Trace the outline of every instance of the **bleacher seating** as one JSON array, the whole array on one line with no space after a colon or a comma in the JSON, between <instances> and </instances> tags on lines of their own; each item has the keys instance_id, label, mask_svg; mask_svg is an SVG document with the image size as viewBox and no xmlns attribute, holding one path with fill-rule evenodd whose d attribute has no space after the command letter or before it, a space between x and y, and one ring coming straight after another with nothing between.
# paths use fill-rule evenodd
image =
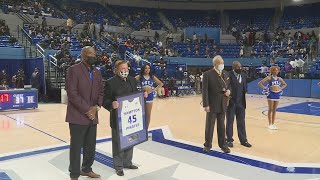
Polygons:
<instances>
[{"instance_id":1,"label":"bleacher seating","mask_svg":"<svg viewBox=\"0 0 320 180\"><path fill-rule=\"evenodd\" d=\"M306 73L306 78L319 79L320 77L320 60L317 60L316 63L309 68Z\"/></svg>"},{"instance_id":2,"label":"bleacher seating","mask_svg":"<svg viewBox=\"0 0 320 180\"><path fill-rule=\"evenodd\" d=\"M84 2L76 1L78 2L71 3L67 8L65 12L65 13L78 23L82 23L92 21L96 23L101 24L102 22L104 25L106 20L108 25L120 26L120 23L118 19L110 12L100 4L96 3L88 2Z\"/></svg>"},{"instance_id":3,"label":"bleacher seating","mask_svg":"<svg viewBox=\"0 0 320 180\"><path fill-rule=\"evenodd\" d=\"M248 28L253 30L256 31L262 31L267 30L270 26L271 20L274 13L274 9L254 9L252 10L238 10L226 11L229 15L229 21L231 26L236 28L238 31L242 32L248 29Z\"/></svg>"},{"instance_id":4,"label":"bleacher seating","mask_svg":"<svg viewBox=\"0 0 320 180\"><path fill-rule=\"evenodd\" d=\"M319 12L320 7L320 3L317 3L313 4L308 4L300 6L295 6L285 7L284 11L283 16L280 22L280 28L287 29L295 29L310 28L319 27L320 25L320 10Z\"/></svg>"},{"instance_id":5,"label":"bleacher seating","mask_svg":"<svg viewBox=\"0 0 320 180\"><path fill-rule=\"evenodd\" d=\"M227 43L229 44L220 43L215 45L217 46L215 50L213 50L213 44L211 43L200 43L200 46L199 55L196 55L195 50L195 43L174 42L173 42L172 45L174 50L178 51L181 57L198 58L206 58L206 47L208 46L210 49L210 57L213 57L213 51L217 52L216 53L216 55L220 55L227 58L235 58L239 56L240 46L239 44ZM189 53L188 49L188 45L189 46L191 50ZM222 52L219 50L222 49Z\"/></svg>"},{"instance_id":6,"label":"bleacher seating","mask_svg":"<svg viewBox=\"0 0 320 180\"><path fill-rule=\"evenodd\" d=\"M45 46L55 50L60 50L62 45L65 41L68 41L69 43L69 50L72 51L81 51L82 47L84 46L82 42L77 38L77 34L74 33L70 34L62 34L59 36L54 37L50 37L46 34L35 34L33 37L32 34L28 33L29 36L31 36L33 45L34 44L39 44L39 43L43 44L47 44ZM101 51L105 50L105 47L100 43L95 40L88 39L97 47L97 49ZM51 40L54 39L57 43L53 46L49 46L53 44L52 43ZM29 27L27 26L24 27L25 32L29 32Z\"/></svg>"},{"instance_id":7,"label":"bleacher seating","mask_svg":"<svg viewBox=\"0 0 320 180\"><path fill-rule=\"evenodd\" d=\"M31 15L45 16L49 17L60 18L67 18L57 10L54 5L50 4L49 2L43 1L33 1L13 0L9 0L7 1L0 1L2 5L2 9L4 13L14 12L18 12Z\"/></svg>"},{"instance_id":8,"label":"bleacher seating","mask_svg":"<svg viewBox=\"0 0 320 180\"><path fill-rule=\"evenodd\" d=\"M297 43L294 41L290 46L295 52L294 54L289 53L287 48L289 43L285 42L281 44L280 42L275 42L265 43L261 42L259 43L255 43L252 48L254 53L251 54L252 57L257 57L255 58L262 57L280 57L287 58L292 57L296 55L301 55L304 53L296 53L296 52L298 49ZM300 48L304 48L307 47L308 43L306 42L302 42ZM272 51L277 52L274 54L272 54Z\"/></svg>"},{"instance_id":9,"label":"bleacher seating","mask_svg":"<svg viewBox=\"0 0 320 180\"><path fill-rule=\"evenodd\" d=\"M157 14L157 9L140 8L132 7L115 6L111 6L114 12L118 14L119 15L121 19L123 19L130 24L131 28L132 26L134 30L148 29L159 30L163 28L164 26L159 17Z\"/></svg>"},{"instance_id":10,"label":"bleacher seating","mask_svg":"<svg viewBox=\"0 0 320 180\"><path fill-rule=\"evenodd\" d=\"M216 28L220 27L220 16L218 12L214 11L196 11L190 10L186 11L178 10L163 10L163 12L174 27L216 27Z\"/></svg>"},{"instance_id":11,"label":"bleacher seating","mask_svg":"<svg viewBox=\"0 0 320 180\"><path fill-rule=\"evenodd\" d=\"M0 36L0 47L7 47L18 48L22 48L22 46L17 43L14 43L10 42L10 40L11 36Z\"/></svg>"},{"instance_id":12,"label":"bleacher seating","mask_svg":"<svg viewBox=\"0 0 320 180\"><path fill-rule=\"evenodd\" d=\"M4 20L0 20L0 47L18 48L19 48L23 47L19 45L17 41L17 39L10 35L10 30L8 26L7 26L5 21Z\"/></svg>"}]
</instances>

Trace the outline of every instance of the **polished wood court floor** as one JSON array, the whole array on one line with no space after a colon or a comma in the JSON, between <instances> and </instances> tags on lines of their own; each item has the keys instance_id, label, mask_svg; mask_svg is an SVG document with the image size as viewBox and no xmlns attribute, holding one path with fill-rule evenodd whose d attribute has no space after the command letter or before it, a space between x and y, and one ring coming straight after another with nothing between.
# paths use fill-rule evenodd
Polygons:
<instances>
[{"instance_id":1,"label":"polished wood court floor","mask_svg":"<svg viewBox=\"0 0 320 180\"><path fill-rule=\"evenodd\" d=\"M237 137L236 124L234 124L234 130L235 147L230 151L249 155L289 163L320 163L320 117L316 116L278 112L277 117L276 124L280 130L271 130L267 129L267 118L262 112L267 106L267 102L264 96L247 95L247 100L246 123L248 139L253 146L252 148L248 148L241 146ZM66 105L62 104L40 104L38 109L34 110L10 111L0 112L0 155L10 153L65 143L69 143L69 132L68 125L65 121ZM155 128L163 126L169 126L174 138L180 139L201 145L204 141L205 113L200 104L201 100L201 96L186 96L182 97L159 99L155 100L152 113L151 128ZM111 136L111 130L109 126L109 114L107 110L103 109L99 113L100 119L100 123L98 127L98 137L106 137ZM320 102L320 99L286 98L281 99L280 105L299 102L314 101ZM215 129L215 136L213 144L213 149L218 149Z\"/></svg>"}]
</instances>

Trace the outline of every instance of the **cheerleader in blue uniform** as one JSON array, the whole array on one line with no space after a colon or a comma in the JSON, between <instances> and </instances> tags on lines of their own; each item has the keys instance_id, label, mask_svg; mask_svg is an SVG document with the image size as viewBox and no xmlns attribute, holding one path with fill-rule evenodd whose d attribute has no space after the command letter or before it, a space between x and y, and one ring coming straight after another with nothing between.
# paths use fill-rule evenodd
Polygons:
<instances>
[{"instance_id":1,"label":"cheerleader in blue uniform","mask_svg":"<svg viewBox=\"0 0 320 180\"><path fill-rule=\"evenodd\" d=\"M163 86L163 84L157 77L152 74L151 69L149 65L144 65L141 67L141 71L140 75L136 76L136 80L140 83L142 90L148 93L148 97L144 100L146 100L145 109L146 107L146 116L147 130L148 128L150 123L152 106L153 105L154 91ZM154 89L154 84L157 84L157 87L155 88Z\"/></svg>"},{"instance_id":2,"label":"cheerleader in blue uniform","mask_svg":"<svg viewBox=\"0 0 320 180\"><path fill-rule=\"evenodd\" d=\"M271 75L266 77L257 84L265 91L263 91L267 96L269 109L268 110L268 118L269 124L268 128L274 130L279 129L275 126L274 122L275 123L276 110L278 106L280 98L283 92L282 90L288 85L285 82L282 78L277 76L280 71L280 68L276 66L271 66L270 71ZM268 82L267 86L263 86L265 82Z\"/></svg>"}]
</instances>

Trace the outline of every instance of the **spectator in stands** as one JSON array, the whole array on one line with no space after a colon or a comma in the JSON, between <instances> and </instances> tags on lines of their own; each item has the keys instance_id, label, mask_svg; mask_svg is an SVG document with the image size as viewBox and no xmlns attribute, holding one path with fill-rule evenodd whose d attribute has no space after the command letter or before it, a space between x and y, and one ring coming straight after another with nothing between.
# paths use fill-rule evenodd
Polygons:
<instances>
[{"instance_id":1,"label":"spectator in stands","mask_svg":"<svg viewBox=\"0 0 320 180\"><path fill-rule=\"evenodd\" d=\"M240 49L239 56L242 57L244 56L244 52L243 47Z\"/></svg>"},{"instance_id":2,"label":"spectator in stands","mask_svg":"<svg viewBox=\"0 0 320 180\"><path fill-rule=\"evenodd\" d=\"M204 35L204 43L208 43L208 37L206 32Z\"/></svg>"},{"instance_id":3,"label":"spectator in stands","mask_svg":"<svg viewBox=\"0 0 320 180\"><path fill-rule=\"evenodd\" d=\"M274 58L273 57L270 61L270 66L274 66L276 63L276 59Z\"/></svg>"},{"instance_id":4,"label":"spectator in stands","mask_svg":"<svg viewBox=\"0 0 320 180\"><path fill-rule=\"evenodd\" d=\"M210 49L208 45L207 44L206 48L205 54L206 52L206 58L210 58Z\"/></svg>"},{"instance_id":5,"label":"spectator in stands","mask_svg":"<svg viewBox=\"0 0 320 180\"><path fill-rule=\"evenodd\" d=\"M10 82L10 78L5 69L3 69L0 74L0 81L5 80L6 80L6 81L8 84L8 86Z\"/></svg>"},{"instance_id":6,"label":"spectator in stands","mask_svg":"<svg viewBox=\"0 0 320 180\"><path fill-rule=\"evenodd\" d=\"M73 26L73 21L70 17L67 19L67 23L66 26L67 24L67 28L71 33L71 30Z\"/></svg>"},{"instance_id":7,"label":"spectator in stands","mask_svg":"<svg viewBox=\"0 0 320 180\"><path fill-rule=\"evenodd\" d=\"M311 46L311 51L310 56L311 54L311 59L312 61L316 61L316 57L317 55L316 50L316 46L314 45Z\"/></svg>"},{"instance_id":8,"label":"spectator in stands","mask_svg":"<svg viewBox=\"0 0 320 180\"><path fill-rule=\"evenodd\" d=\"M95 34L96 30L95 25L92 21L89 26L89 32L90 38L95 38L95 35L96 33Z\"/></svg>"},{"instance_id":9,"label":"spectator in stands","mask_svg":"<svg viewBox=\"0 0 320 180\"><path fill-rule=\"evenodd\" d=\"M8 84L6 79L2 79L1 82L0 86L0 90L8 90L9 88Z\"/></svg>"},{"instance_id":10,"label":"spectator in stands","mask_svg":"<svg viewBox=\"0 0 320 180\"><path fill-rule=\"evenodd\" d=\"M200 94L202 90L201 89L202 78L201 78L200 74L197 74L195 78L195 87L196 93Z\"/></svg>"},{"instance_id":11,"label":"spectator in stands","mask_svg":"<svg viewBox=\"0 0 320 180\"><path fill-rule=\"evenodd\" d=\"M166 45L170 44L169 43L169 32L167 32L166 39Z\"/></svg>"},{"instance_id":12,"label":"spectator in stands","mask_svg":"<svg viewBox=\"0 0 320 180\"><path fill-rule=\"evenodd\" d=\"M47 28L47 21L45 17L42 17L42 21L41 25L42 27L42 31L45 31Z\"/></svg>"},{"instance_id":13,"label":"spectator in stands","mask_svg":"<svg viewBox=\"0 0 320 180\"><path fill-rule=\"evenodd\" d=\"M197 36L195 32L193 34L193 42L196 43L197 41Z\"/></svg>"},{"instance_id":14,"label":"spectator in stands","mask_svg":"<svg viewBox=\"0 0 320 180\"><path fill-rule=\"evenodd\" d=\"M285 72L285 78L288 79L292 79L292 73L293 69L290 63L290 61L287 61L285 64L284 68Z\"/></svg>"},{"instance_id":15,"label":"spectator in stands","mask_svg":"<svg viewBox=\"0 0 320 180\"><path fill-rule=\"evenodd\" d=\"M268 75L268 71L269 71L267 66L264 64L263 63L260 69L260 74L261 76L259 77L263 77L263 78L267 76Z\"/></svg>"},{"instance_id":16,"label":"spectator in stands","mask_svg":"<svg viewBox=\"0 0 320 180\"><path fill-rule=\"evenodd\" d=\"M195 84L196 78L194 74L192 73L190 73L189 77L189 81L192 88L195 88Z\"/></svg>"},{"instance_id":17,"label":"spectator in stands","mask_svg":"<svg viewBox=\"0 0 320 180\"><path fill-rule=\"evenodd\" d=\"M176 81L173 77L169 80L168 85L169 95L171 96L176 95L177 97L178 93L178 87L176 85Z\"/></svg>"},{"instance_id":18,"label":"spectator in stands","mask_svg":"<svg viewBox=\"0 0 320 180\"><path fill-rule=\"evenodd\" d=\"M156 31L155 30L154 41L157 42L158 42L160 37L159 33Z\"/></svg>"},{"instance_id":19,"label":"spectator in stands","mask_svg":"<svg viewBox=\"0 0 320 180\"><path fill-rule=\"evenodd\" d=\"M5 21L0 21L0 36L10 36L10 33L9 28L6 24L5 26Z\"/></svg>"},{"instance_id":20,"label":"spectator in stands","mask_svg":"<svg viewBox=\"0 0 320 180\"><path fill-rule=\"evenodd\" d=\"M165 90L165 86L161 86L163 87L159 87L157 93L158 97L161 98L165 98L166 97Z\"/></svg>"}]
</instances>

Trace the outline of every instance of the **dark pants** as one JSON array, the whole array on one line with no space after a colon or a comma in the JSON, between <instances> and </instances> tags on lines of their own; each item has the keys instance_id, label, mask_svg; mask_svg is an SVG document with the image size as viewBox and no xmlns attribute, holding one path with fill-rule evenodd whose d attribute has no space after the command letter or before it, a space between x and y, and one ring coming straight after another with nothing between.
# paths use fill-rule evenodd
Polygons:
<instances>
[{"instance_id":1,"label":"dark pants","mask_svg":"<svg viewBox=\"0 0 320 180\"><path fill-rule=\"evenodd\" d=\"M227 140L228 142L232 142L234 141L233 136L233 130L234 116L236 116L237 126L238 136L241 143L243 143L247 142L246 132L245 125L245 108L242 106L238 106L235 104L229 105L227 112L227 123L226 128Z\"/></svg>"},{"instance_id":2,"label":"dark pants","mask_svg":"<svg viewBox=\"0 0 320 180\"><path fill-rule=\"evenodd\" d=\"M132 165L133 149L133 147L123 151L120 151L119 146L119 134L115 128L112 128L112 147L113 161L113 165L115 170L121 170L125 167Z\"/></svg>"},{"instance_id":3,"label":"dark pants","mask_svg":"<svg viewBox=\"0 0 320 180\"><path fill-rule=\"evenodd\" d=\"M70 163L69 170L71 179L72 178L78 178L80 175L81 148L83 148L83 159L82 166L81 168L83 172L91 172L92 170L91 166L93 165L95 154L96 143L96 139L97 125L81 125L73 124L69 123L70 134L71 138L70 145Z\"/></svg>"},{"instance_id":4,"label":"dark pants","mask_svg":"<svg viewBox=\"0 0 320 180\"><path fill-rule=\"evenodd\" d=\"M225 122L224 124L225 116L225 112L218 113L210 112L206 114L205 136L205 141L204 146L210 148L212 148L212 144L213 136L215 121L217 121L217 125L218 143L220 148L224 148L226 147L225 134Z\"/></svg>"}]
</instances>

